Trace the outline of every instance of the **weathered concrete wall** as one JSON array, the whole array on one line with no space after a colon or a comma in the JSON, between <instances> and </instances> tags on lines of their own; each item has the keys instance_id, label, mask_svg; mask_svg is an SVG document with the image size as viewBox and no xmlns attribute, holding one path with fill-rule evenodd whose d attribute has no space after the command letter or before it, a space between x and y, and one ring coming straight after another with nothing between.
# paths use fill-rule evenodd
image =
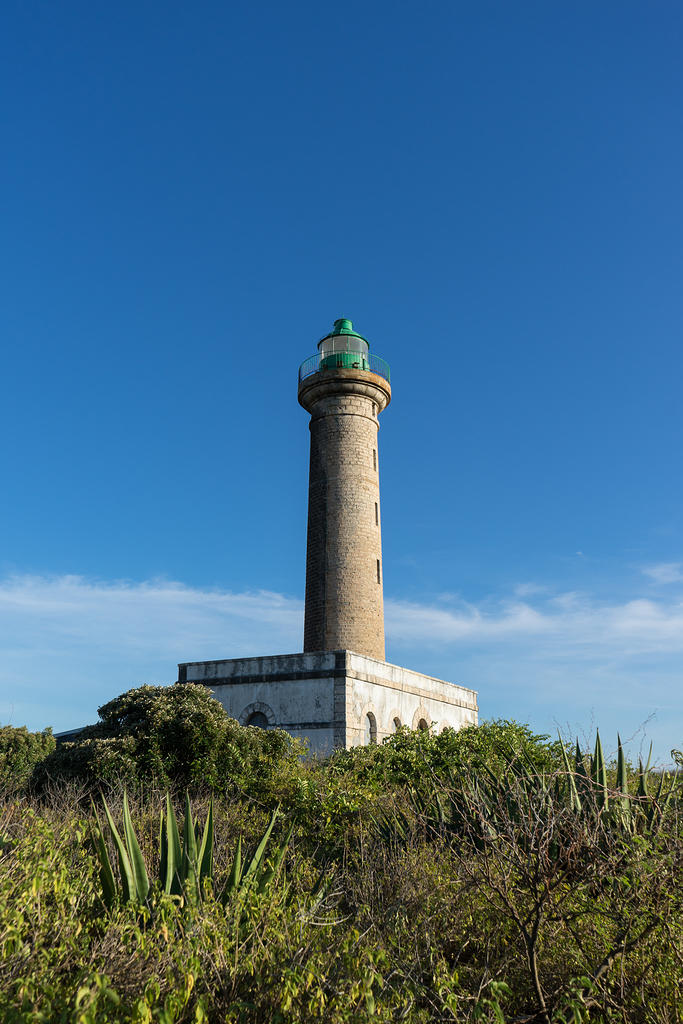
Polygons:
<instances>
[{"instance_id":1,"label":"weathered concrete wall","mask_svg":"<svg viewBox=\"0 0 683 1024\"><path fill-rule=\"evenodd\" d=\"M208 685L227 713L245 725L253 712L259 711L266 715L270 727L284 729L297 738L307 740L310 752L329 753L334 747L334 676L336 661L334 652L324 653L275 656L192 663L179 666L179 681L198 682Z\"/></svg>"},{"instance_id":2,"label":"weathered concrete wall","mask_svg":"<svg viewBox=\"0 0 683 1024\"><path fill-rule=\"evenodd\" d=\"M376 729L376 742L395 732L398 724L415 729L422 723L438 732L448 726L456 729L478 722L477 696L475 691L394 665L347 652L346 698L347 704L346 747L365 743L367 715L372 715Z\"/></svg>"},{"instance_id":3,"label":"weathered concrete wall","mask_svg":"<svg viewBox=\"0 0 683 1024\"><path fill-rule=\"evenodd\" d=\"M373 739L379 742L396 729L395 721L416 729L421 721L439 731L446 726L459 728L466 724L476 724L478 719L477 696L474 691L346 650L267 657L188 663L179 666L179 682L199 682L209 687L229 714L245 725L253 712L265 714L270 728L283 728L296 737L306 739L312 752L326 754L337 748L358 745L367 741L366 726L368 714L372 715L375 725Z\"/></svg>"},{"instance_id":4,"label":"weathered concrete wall","mask_svg":"<svg viewBox=\"0 0 683 1024\"><path fill-rule=\"evenodd\" d=\"M179 665L179 681L195 682L207 680L218 680L227 682L233 680L248 681L261 681L283 679L300 679L330 672L338 668L336 652L318 651L318 652L278 655L183 663Z\"/></svg>"},{"instance_id":5,"label":"weathered concrete wall","mask_svg":"<svg viewBox=\"0 0 683 1024\"><path fill-rule=\"evenodd\" d=\"M379 476L378 415L390 400L390 384L375 374L357 369L323 369L301 382L298 401L311 413L310 429L311 435L304 644L304 651L356 650L381 659L385 656Z\"/></svg>"},{"instance_id":6,"label":"weathered concrete wall","mask_svg":"<svg viewBox=\"0 0 683 1024\"><path fill-rule=\"evenodd\" d=\"M238 719L242 724L246 724L251 713L257 710L265 713L271 727L283 729L295 737L307 740L310 752L329 753L334 747L334 715L333 684L330 679L313 679L304 681L272 682L249 684L208 685L230 716Z\"/></svg>"}]
</instances>

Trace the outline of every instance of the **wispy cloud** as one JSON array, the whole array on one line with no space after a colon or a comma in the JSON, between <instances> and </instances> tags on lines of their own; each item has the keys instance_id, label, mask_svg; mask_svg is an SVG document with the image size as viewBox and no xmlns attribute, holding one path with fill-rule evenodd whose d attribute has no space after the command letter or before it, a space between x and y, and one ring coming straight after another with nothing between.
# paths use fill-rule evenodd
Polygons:
<instances>
[{"instance_id":1,"label":"wispy cloud","mask_svg":"<svg viewBox=\"0 0 683 1024\"><path fill-rule=\"evenodd\" d=\"M115 653L123 649L170 658L177 656L202 657L207 649L214 653L255 648L261 651L265 634L275 643L290 644L299 634L303 611L302 602L268 591L234 593L222 590L194 588L174 581L156 580L140 582L91 580L78 576L43 577L14 575L0 582L0 643L38 650L69 643L76 652L80 648L94 646L101 652Z\"/></svg>"},{"instance_id":2,"label":"wispy cloud","mask_svg":"<svg viewBox=\"0 0 683 1024\"><path fill-rule=\"evenodd\" d=\"M527 597L544 593L547 591L547 586L533 582L524 582L516 585L513 589L514 594L518 597Z\"/></svg>"},{"instance_id":3,"label":"wispy cloud","mask_svg":"<svg viewBox=\"0 0 683 1024\"><path fill-rule=\"evenodd\" d=\"M612 708L621 730L642 722L655 708L668 708L661 730L664 745L680 745L679 733L683 733L683 595L668 590L665 596L605 601L575 590L553 591L548 587L525 583L512 588L508 594L472 603L450 594L426 603L387 599L385 608L389 659L479 689L484 714L503 714L530 720L542 713L558 721L577 721L597 707ZM61 729L93 720L97 706L130 686L146 682L173 682L179 661L284 653L301 650L303 603L298 599L273 592L240 592L192 587L176 581L100 581L77 576L16 575L0 580L0 720L40 727L50 723Z\"/></svg>"},{"instance_id":4,"label":"wispy cloud","mask_svg":"<svg viewBox=\"0 0 683 1024\"><path fill-rule=\"evenodd\" d=\"M586 595L572 591L531 601L497 599L474 605L463 602L456 608L396 601L386 601L387 629L401 644L428 640L450 645L484 641L490 644L541 642L563 657L571 651L579 657L582 651L613 653L615 649L626 655L663 652L683 654L683 600L657 601L639 598L617 603L599 602Z\"/></svg>"},{"instance_id":5,"label":"wispy cloud","mask_svg":"<svg viewBox=\"0 0 683 1024\"><path fill-rule=\"evenodd\" d=\"M677 562L670 562L666 563L659 563L642 569L643 573L657 583L666 584L675 583L683 581L683 563Z\"/></svg>"},{"instance_id":6,"label":"wispy cloud","mask_svg":"<svg viewBox=\"0 0 683 1024\"><path fill-rule=\"evenodd\" d=\"M165 579L140 582L91 580L78 576L15 575L0 581L0 720L41 727L49 723L63 729L95 718L95 707L134 684L172 682L177 676L176 663L184 661L286 652L299 649L303 618L303 602L267 591L234 593L225 590L196 588Z\"/></svg>"},{"instance_id":7,"label":"wispy cloud","mask_svg":"<svg viewBox=\"0 0 683 1024\"><path fill-rule=\"evenodd\" d=\"M467 640L471 641L505 639L522 635L526 637L546 632L553 624L537 612L530 604L522 602L507 602L496 606L476 605L461 601L456 609L435 604L423 604L387 599L385 610L387 633L402 644L428 641L451 644Z\"/></svg>"},{"instance_id":8,"label":"wispy cloud","mask_svg":"<svg viewBox=\"0 0 683 1024\"><path fill-rule=\"evenodd\" d=\"M634 754L652 738L658 757L667 762L670 748L683 746L683 597L677 594L656 600L639 596L619 601L605 601L573 590L555 594L540 591L520 601L519 588L513 588L513 597L491 598L473 605L462 600L459 605L421 604L389 600L386 605L387 634L391 659L478 690L482 716L510 717L529 722L541 731L552 732L555 726L586 736L598 723L606 736L636 737L630 748ZM420 652L419 664L413 657L415 650Z\"/></svg>"}]
</instances>

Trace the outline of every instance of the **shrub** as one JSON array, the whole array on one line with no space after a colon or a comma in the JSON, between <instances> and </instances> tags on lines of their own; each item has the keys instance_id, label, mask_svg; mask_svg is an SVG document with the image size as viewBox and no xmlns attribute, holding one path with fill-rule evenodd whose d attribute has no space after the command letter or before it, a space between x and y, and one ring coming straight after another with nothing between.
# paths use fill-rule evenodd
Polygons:
<instances>
[{"instance_id":1,"label":"shrub","mask_svg":"<svg viewBox=\"0 0 683 1024\"><path fill-rule=\"evenodd\" d=\"M98 709L100 722L87 728L76 740L62 744L37 770L34 782L43 789L50 779L74 779L92 786L122 782L132 787L141 782L165 788L234 788L267 798L280 796L279 789L287 786L303 750L286 732L243 727L228 717L221 705L205 687L192 684L176 684L172 686L144 686L127 691Z\"/></svg>"},{"instance_id":2,"label":"shrub","mask_svg":"<svg viewBox=\"0 0 683 1024\"><path fill-rule=\"evenodd\" d=\"M562 791L567 772L546 779L548 793L512 772L501 791L483 792L476 774L464 770L453 795L470 792L472 814L457 828L433 829L433 814L417 812L406 836L391 838L362 824L321 870L319 859L320 820L313 815L296 825L276 883L260 894L258 886L217 901L208 886L194 906L155 887L145 904L116 899L105 909L98 873L102 865L91 844L99 826L92 808L73 808L74 787L55 787L50 800L0 799L0 1020L9 1024L61 1021L88 1024L320 1024L370 1024L398 1020L410 1024L480 1024L497 1021L563 1024L678 1024L683 1003L683 835L678 791L667 804L657 834L633 835L601 813L575 813ZM252 804L219 797L195 800L196 815L213 820L215 892L226 889L239 839L253 849L267 825L268 813ZM149 871L160 868L158 800L137 797L130 806L130 820ZM406 791L387 788L398 809L409 810ZM122 819L121 801L113 794L110 808L116 823ZM287 832L276 827L272 840L280 848ZM114 875L114 846L107 846Z\"/></svg>"},{"instance_id":3,"label":"shrub","mask_svg":"<svg viewBox=\"0 0 683 1024\"><path fill-rule=\"evenodd\" d=\"M13 790L22 788L30 777L35 766L46 758L55 748L55 739L50 728L40 732L30 732L25 726L15 727L7 725L0 728L0 788Z\"/></svg>"},{"instance_id":4,"label":"shrub","mask_svg":"<svg viewBox=\"0 0 683 1024\"><path fill-rule=\"evenodd\" d=\"M363 780L380 785L386 782L416 786L430 777L467 771L476 773L487 769L498 773L507 770L511 761L522 761L534 770L550 772L563 768L562 744L558 741L549 742L549 736L535 734L529 726L509 720L492 720L457 730L446 728L439 734L402 728L378 746L360 747L336 753L331 760L331 771L339 773L350 772Z\"/></svg>"}]
</instances>

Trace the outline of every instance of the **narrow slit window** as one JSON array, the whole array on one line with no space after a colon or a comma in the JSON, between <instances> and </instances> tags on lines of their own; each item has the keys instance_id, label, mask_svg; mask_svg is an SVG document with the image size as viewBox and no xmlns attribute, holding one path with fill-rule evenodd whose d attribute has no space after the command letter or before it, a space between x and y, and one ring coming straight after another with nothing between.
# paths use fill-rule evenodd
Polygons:
<instances>
[{"instance_id":1,"label":"narrow slit window","mask_svg":"<svg viewBox=\"0 0 683 1024\"><path fill-rule=\"evenodd\" d=\"M379 524L378 509L378 503L375 503L375 524L377 525Z\"/></svg>"},{"instance_id":2,"label":"narrow slit window","mask_svg":"<svg viewBox=\"0 0 683 1024\"><path fill-rule=\"evenodd\" d=\"M381 578L380 561L378 558L376 562L377 581L378 585L381 581Z\"/></svg>"},{"instance_id":3,"label":"narrow slit window","mask_svg":"<svg viewBox=\"0 0 683 1024\"><path fill-rule=\"evenodd\" d=\"M377 468L377 454L376 450L373 449L373 468L376 472Z\"/></svg>"}]
</instances>

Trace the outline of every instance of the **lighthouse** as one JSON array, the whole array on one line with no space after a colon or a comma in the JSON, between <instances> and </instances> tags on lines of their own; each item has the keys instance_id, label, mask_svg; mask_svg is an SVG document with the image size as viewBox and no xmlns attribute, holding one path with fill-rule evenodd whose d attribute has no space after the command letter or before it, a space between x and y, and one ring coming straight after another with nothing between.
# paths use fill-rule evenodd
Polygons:
<instances>
[{"instance_id":1,"label":"lighthouse","mask_svg":"<svg viewBox=\"0 0 683 1024\"><path fill-rule=\"evenodd\" d=\"M310 453L304 637L304 651L349 650L384 661L385 657L378 436L380 415L391 400L389 364L371 352L368 340L354 330L351 319L337 319L331 332L320 340L317 353L303 362L299 370L298 401L310 414Z\"/></svg>"},{"instance_id":2,"label":"lighthouse","mask_svg":"<svg viewBox=\"0 0 683 1024\"><path fill-rule=\"evenodd\" d=\"M372 350L367 338L354 329L351 319L339 318L317 345L317 351L302 362L298 374L298 402L310 415L310 442L303 653L235 656L216 661L189 661L178 665L178 682L208 686L227 712L244 726L282 729L303 740L311 752L325 756L335 749L380 742L402 728L439 731L478 723L478 707L476 691L387 662L385 651L380 493L379 418L391 401L390 366ZM264 624L263 642L268 643L268 629Z\"/></svg>"}]
</instances>

